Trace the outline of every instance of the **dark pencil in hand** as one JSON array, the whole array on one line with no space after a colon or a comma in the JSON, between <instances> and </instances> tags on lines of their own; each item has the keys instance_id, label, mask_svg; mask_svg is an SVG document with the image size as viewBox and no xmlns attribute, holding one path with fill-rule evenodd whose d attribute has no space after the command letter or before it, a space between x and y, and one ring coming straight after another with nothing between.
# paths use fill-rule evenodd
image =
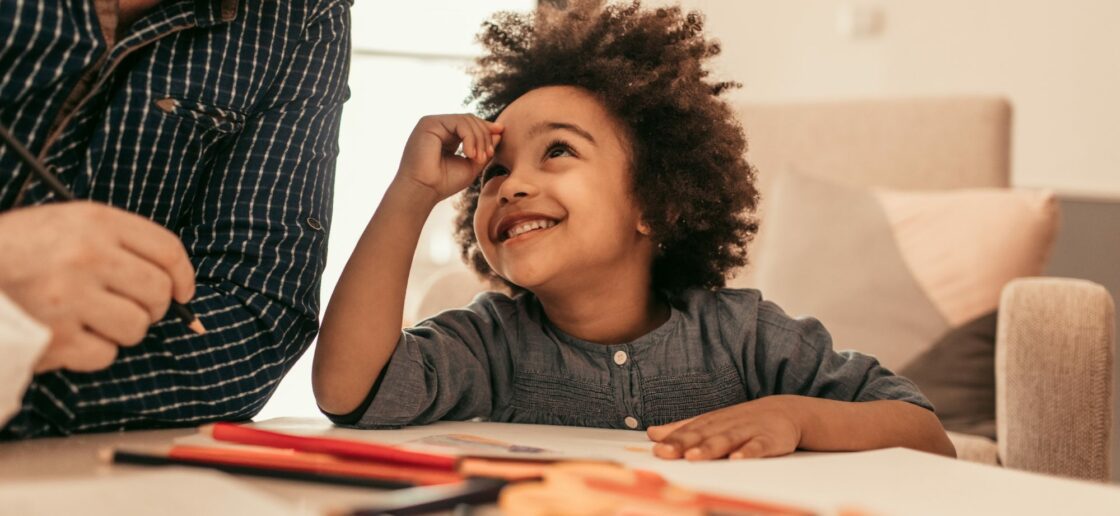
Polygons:
<instances>
[{"instance_id":1,"label":"dark pencil in hand","mask_svg":"<svg viewBox=\"0 0 1120 516\"><path fill-rule=\"evenodd\" d=\"M55 175L48 171L38 159L34 157L28 149L14 138L3 125L0 125L0 136L10 148L14 150L19 158L60 198L67 201L71 201L75 199L74 195L58 179ZM186 306L172 300L171 309L193 332L200 335L205 334L207 330L195 314Z\"/></svg>"}]
</instances>

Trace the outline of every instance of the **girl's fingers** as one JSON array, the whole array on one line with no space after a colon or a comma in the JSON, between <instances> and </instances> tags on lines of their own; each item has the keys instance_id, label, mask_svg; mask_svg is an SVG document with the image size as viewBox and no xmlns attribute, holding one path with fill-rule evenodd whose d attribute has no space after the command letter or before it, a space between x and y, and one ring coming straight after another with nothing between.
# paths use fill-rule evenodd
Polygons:
<instances>
[{"instance_id":1,"label":"girl's fingers","mask_svg":"<svg viewBox=\"0 0 1120 516\"><path fill-rule=\"evenodd\" d=\"M685 427L674 432L669 436L662 440L654 447L654 451L659 457L666 458L678 458L683 457L686 451L691 449L696 446L704 440L704 436L697 432Z\"/></svg>"},{"instance_id":2,"label":"girl's fingers","mask_svg":"<svg viewBox=\"0 0 1120 516\"><path fill-rule=\"evenodd\" d=\"M711 433L720 431L724 427L736 419L730 418L726 412L716 411L707 413L673 424L678 426L659 441L686 447L680 448L682 452L693 446Z\"/></svg>"},{"instance_id":3,"label":"girl's fingers","mask_svg":"<svg viewBox=\"0 0 1120 516\"><path fill-rule=\"evenodd\" d=\"M751 427L745 426L743 421L739 421L728 419L716 419L699 428L694 425L689 425L680 429L672 435L663 440L662 444L673 447L682 457L691 460L699 460L724 457L732 449L739 446L750 435L742 432L750 431ZM723 449L722 443L725 437L730 437L736 441L727 445L727 450ZM706 449L704 444L713 440L714 449Z\"/></svg>"},{"instance_id":4,"label":"girl's fingers","mask_svg":"<svg viewBox=\"0 0 1120 516\"><path fill-rule=\"evenodd\" d=\"M438 123L442 130L443 134L441 138L444 151L452 151L457 148L461 143L463 154L470 159L475 159L475 134L467 122L460 117L450 116L433 117Z\"/></svg>"},{"instance_id":5,"label":"girl's fingers","mask_svg":"<svg viewBox=\"0 0 1120 516\"><path fill-rule=\"evenodd\" d=\"M669 435L661 437L662 428L651 429L651 435L656 435L661 438L655 440L661 443L654 448L658 455L664 458L674 458L678 457L691 458L689 452L711 437L732 432L740 432L749 425L749 420L745 420L741 417L732 417L734 413L720 410L668 425L676 428ZM697 458L711 458L704 451L691 453Z\"/></svg>"},{"instance_id":6,"label":"girl's fingers","mask_svg":"<svg viewBox=\"0 0 1120 516\"><path fill-rule=\"evenodd\" d=\"M767 456L767 451L766 439L762 436L756 436L749 440L741 446L735 451L730 454L729 458L734 459L761 458Z\"/></svg>"},{"instance_id":7,"label":"girl's fingers","mask_svg":"<svg viewBox=\"0 0 1120 516\"><path fill-rule=\"evenodd\" d=\"M790 449L786 449L779 445L777 441L772 436L765 434L761 434L753 437L730 455L729 458L734 459L756 458L773 457L785 455L793 452L795 448Z\"/></svg>"},{"instance_id":8,"label":"girl's fingers","mask_svg":"<svg viewBox=\"0 0 1120 516\"><path fill-rule=\"evenodd\" d=\"M720 433L707 437L700 444L684 451L684 458L691 461L717 459L725 457L732 451L740 447L748 438L748 434L741 434L734 430Z\"/></svg>"},{"instance_id":9,"label":"girl's fingers","mask_svg":"<svg viewBox=\"0 0 1120 516\"><path fill-rule=\"evenodd\" d=\"M485 123L489 138L487 140L489 143L489 149L491 157L495 156L497 144L499 144L504 127L500 124L496 122L490 122L486 121Z\"/></svg>"},{"instance_id":10,"label":"girl's fingers","mask_svg":"<svg viewBox=\"0 0 1120 516\"><path fill-rule=\"evenodd\" d=\"M478 153L478 162L483 163L489 160L491 155L489 132L486 126L486 122L472 115L467 115L475 131Z\"/></svg>"},{"instance_id":11,"label":"girl's fingers","mask_svg":"<svg viewBox=\"0 0 1120 516\"><path fill-rule=\"evenodd\" d=\"M660 442L661 441L683 426L697 419L698 415L693 417L662 425L647 427L647 436L652 440Z\"/></svg>"},{"instance_id":12,"label":"girl's fingers","mask_svg":"<svg viewBox=\"0 0 1120 516\"><path fill-rule=\"evenodd\" d=\"M479 157L478 148L478 137L477 132L468 121L463 121L456 124L457 133L462 140L464 154L473 161L478 161Z\"/></svg>"}]
</instances>

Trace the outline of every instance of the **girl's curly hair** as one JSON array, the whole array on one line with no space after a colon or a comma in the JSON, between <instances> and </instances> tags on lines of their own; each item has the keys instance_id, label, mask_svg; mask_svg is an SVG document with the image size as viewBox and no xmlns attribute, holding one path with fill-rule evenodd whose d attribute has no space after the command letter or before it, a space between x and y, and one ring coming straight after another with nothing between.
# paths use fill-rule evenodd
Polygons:
<instances>
[{"instance_id":1,"label":"girl's curly hair","mask_svg":"<svg viewBox=\"0 0 1120 516\"><path fill-rule=\"evenodd\" d=\"M478 37L486 51L473 68L474 82L468 102L477 101L480 117L491 119L520 96L540 87L559 85L579 87L592 93L629 131L633 193L658 249L651 270L653 287L674 294L691 287L723 287L728 272L746 264L748 243L759 229L753 214L758 200L753 169L745 159L746 139L729 106L719 96L738 82L708 82L704 61L720 52L719 44L703 37L703 17L697 12L682 13L679 7L643 9L638 0L624 5L606 5L600 0L572 0L562 7L543 7L533 14L499 13L485 23ZM481 186L477 182L459 198L456 236L464 260L486 279L500 280L483 258L472 224Z\"/></svg>"}]
</instances>

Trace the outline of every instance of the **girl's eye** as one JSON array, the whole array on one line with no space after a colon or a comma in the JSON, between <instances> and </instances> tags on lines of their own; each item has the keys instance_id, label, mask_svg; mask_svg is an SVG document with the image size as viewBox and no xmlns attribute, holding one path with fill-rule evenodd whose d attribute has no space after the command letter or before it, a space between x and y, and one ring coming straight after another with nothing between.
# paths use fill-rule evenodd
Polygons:
<instances>
[{"instance_id":1,"label":"girl's eye","mask_svg":"<svg viewBox=\"0 0 1120 516\"><path fill-rule=\"evenodd\" d=\"M553 158L557 158L567 156L575 156L571 148L567 143L560 141L556 141L549 145L546 152L546 157L550 159Z\"/></svg>"},{"instance_id":2,"label":"girl's eye","mask_svg":"<svg viewBox=\"0 0 1120 516\"><path fill-rule=\"evenodd\" d=\"M482 177L482 183L484 184L493 178L499 176L508 174L508 170L503 167L499 165L494 165L483 171Z\"/></svg>"}]
</instances>

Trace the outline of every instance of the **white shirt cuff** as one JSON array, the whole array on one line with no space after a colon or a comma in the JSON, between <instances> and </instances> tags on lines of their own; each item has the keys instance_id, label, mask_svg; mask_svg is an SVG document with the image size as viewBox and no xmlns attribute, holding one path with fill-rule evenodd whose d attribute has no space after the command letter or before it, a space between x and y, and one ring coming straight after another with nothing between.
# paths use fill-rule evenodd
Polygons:
<instances>
[{"instance_id":1,"label":"white shirt cuff","mask_svg":"<svg viewBox=\"0 0 1120 516\"><path fill-rule=\"evenodd\" d=\"M21 408L23 395L31 380L33 368L48 345L51 335L50 330L32 318L6 296L0 293L0 358L0 397L0 428Z\"/></svg>"}]
</instances>

